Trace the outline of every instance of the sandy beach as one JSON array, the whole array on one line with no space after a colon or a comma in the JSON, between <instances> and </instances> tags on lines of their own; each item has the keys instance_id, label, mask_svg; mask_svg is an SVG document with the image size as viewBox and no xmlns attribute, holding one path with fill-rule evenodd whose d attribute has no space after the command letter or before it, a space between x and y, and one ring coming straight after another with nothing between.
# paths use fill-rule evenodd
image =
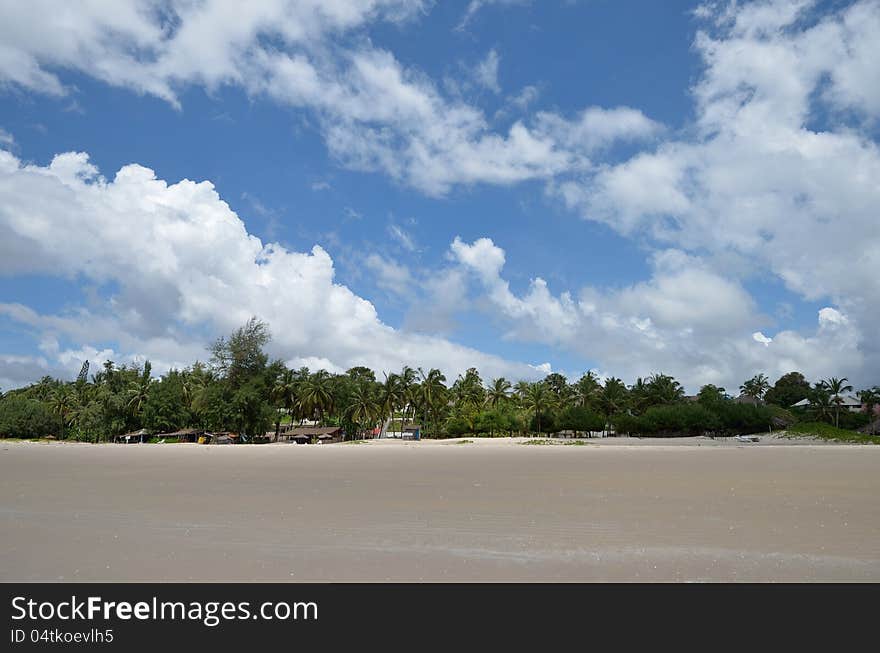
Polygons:
<instances>
[{"instance_id":1,"label":"sandy beach","mask_svg":"<svg viewBox=\"0 0 880 653\"><path fill-rule=\"evenodd\" d=\"M679 440L593 440L583 446L527 445L516 439L422 442L377 442L313 446L104 445L0 442L0 581L845 581L880 581L880 447L763 439L756 445L696 438Z\"/></svg>"}]
</instances>

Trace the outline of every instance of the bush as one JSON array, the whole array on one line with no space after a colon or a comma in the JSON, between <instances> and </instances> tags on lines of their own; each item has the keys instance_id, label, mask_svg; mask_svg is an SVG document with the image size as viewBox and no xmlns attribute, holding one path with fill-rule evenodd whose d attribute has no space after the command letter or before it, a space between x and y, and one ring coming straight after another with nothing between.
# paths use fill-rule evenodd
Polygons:
<instances>
[{"instance_id":1,"label":"bush","mask_svg":"<svg viewBox=\"0 0 880 653\"><path fill-rule=\"evenodd\" d=\"M559 425L561 429L570 430L577 432L602 431L605 424L605 418L585 407L570 407L563 411L559 420Z\"/></svg>"},{"instance_id":2,"label":"bush","mask_svg":"<svg viewBox=\"0 0 880 653\"><path fill-rule=\"evenodd\" d=\"M0 436L4 437L27 438L35 438L42 437L56 433L59 427L59 422L44 405L39 401L17 396L13 396L0 400Z\"/></svg>"},{"instance_id":3,"label":"bush","mask_svg":"<svg viewBox=\"0 0 880 653\"><path fill-rule=\"evenodd\" d=\"M863 412L853 413L846 410L841 410L839 416L839 428L847 430L856 430L861 428L870 423L870 418L868 414Z\"/></svg>"},{"instance_id":4,"label":"bush","mask_svg":"<svg viewBox=\"0 0 880 653\"><path fill-rule=\"evenodd\" d=\"M468 421L464 418L459 416L455 416L449 418L446 422L444 430L447 435L454 436L459 436L471 432L470 425Z\"/></svg>"},{"instance_id":5,"label":"bush","mask_svg":"<svg viewBox=\"0 0 880 653\"><path fill-rule=\"evenodd\" d=\"M672 404L652 407L639 416L627 415L616 415L613 420L615 430L619 433L655 437L672 437L700 435L706 433L725 435L745 434L766 431L774 418L774 411L764 406L756 406L728 401L717 401L710 405L695 403Z\"/></svg>"}]
</instances>

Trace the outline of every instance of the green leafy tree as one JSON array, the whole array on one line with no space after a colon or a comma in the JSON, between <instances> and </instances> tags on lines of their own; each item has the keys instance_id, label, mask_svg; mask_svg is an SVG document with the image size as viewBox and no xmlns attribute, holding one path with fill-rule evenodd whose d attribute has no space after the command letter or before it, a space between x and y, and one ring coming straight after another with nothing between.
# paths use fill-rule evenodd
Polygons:
<instances>
[{"instance_id":1,"label":"green leafy tree","mask_svg":"<svg viewBox=\"0 0 880 653\"><path fill-rule=\"evenodd\" d=\"M58 423L43 401L20 396L6 396L0 402L0 436L30 439L54 434Z\"/></svg>"},{"instance_id":2,"label":"green leafy tree","mask_svg":"<svg viewBox=\"0 0 880 653\"><path fill-rule=\"evenodd\" d=\"M51 410L59 419L60 431L59 438L65 439L65 426L69 424L76 406L76 398L71 386L65 385L59 385L48 398L48 403Z\"/></svg>"},{"instance_id":3,"label":"green leafy tree","mask_svg":"<svg viewBox=\"0 0 880 653\"><path fill-rule=\"evenodd\" d=\"M767 377L762 373L761 373L744 382L740 387L740 390L743 395L757 399L763 399L770 386Z\"/></svg>"},{"instance_id":4,"label":"green leafy tree","mask_svg":"<svg viewBox=\"0 0 880 653\"><path fill-rule=\"evenodd\" d=\"M529 385L523 398L523 406L533 414L538 434L542 433L542 417L550 408L553 404L554 399L554 395L544 382L536 382Z\"/></svg>"},{"instance_id":5,"label":"green leafy tree","mask_svg":"<svg viewBox=\"0 0 880 653\"><path fill-rule=\"evenodd\" d=\"M831 401L834 405L835 409L835 426L839 428L839 417L840 407L843 402L842 394L846 392L851 392L853 389L852 385L848 384L848 378L842 378L832 377L822 382L830 396Z\"/></svg>"},{"instance_id":6,"label":"green leafy tree","mask_svg":"<svg viewBox=\"0 0 880 653\"><path fill-rule=\"evenodd\" d=\"M594 372L591 370L581 376L581 377L574 385L574 400L577 406L586 407L593 407L598 403L598 399L601 389L601 385L597 377Z\"/></svg>"},{"instance_id":7,"label":"green leafy tree","mask_svg":"<svg viewBox=\"0 0 880 653\"><path fill-rule=\"evenodd\" d=\"M768 403L787 408L811 395L811 386L802 373L798 372L790 372L778 378L773 387L768 390L764 396L764 400Z\"/></svg>"},{"instance_id":8,"label":"green leafy tree","mask_svg":"<svg viewBox=\"0 0 880 653\"><path fill-rule=\"evenodd\" d=\"M500 377L493 380L486 394L486 401L489 406L496 408L507 403L511 399L512 385L505 377Z\"/></svg>"},{"instance_id":9,"label":"green leafy tree","mask_svg":"<svg viewBox=\"0 0 880 653\"><path fill-rule=\"evenodd\" d=\"M612 416L621 412L625 409L629 397L627 388L621 379L615 377L611 377L606 380L599 397L599 404L605 417L606 423L606 428L609 428Z\"/></svg>"}]
</instances>

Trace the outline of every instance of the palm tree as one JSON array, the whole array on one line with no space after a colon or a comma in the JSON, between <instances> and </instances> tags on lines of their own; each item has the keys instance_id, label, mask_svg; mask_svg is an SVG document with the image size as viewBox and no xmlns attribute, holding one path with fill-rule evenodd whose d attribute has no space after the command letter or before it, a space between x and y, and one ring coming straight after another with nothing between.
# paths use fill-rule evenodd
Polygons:
<instances>
[{"instance_id":1,"label":"palm tree","mask_svg":"<svg viewBox=\"0 0 880 653\"><path fill-rule=\"evenodd\" d=\"M403 421L406 421L408 410L411 406L413 413L412 420L415 421L415 406L416 400L415 391L419 375L416 370L408 366L404 366L400 374L398 383L400 388L403 411Z\"/></svg>"},{"instance_id":2,"label":"palm tree","mask_svg":"<svg viewBox=\"0 0 880 653\"><path fill-rule=\"evenodd\" d=\"M419 386L418 392L419 398L425 412L425 418L432 417L432 435L436 426L438 408L445 401L447 389L445 385L446 377L441 373L439 369L431 369L427 375L420 368L420 372L422 376L422 381Z\"/></svg>"},{"instance_id":3,"label":"palm tree","mask_svg":"<svg viewBox=\"0 0 880 653\"><path fill-rule=\"evenodd\" d=\"M816 419L821 420L827 419L830 421L834 405L830 394L824 388L820 386L816 391L813 399L810 403L810 410Z\"/></svg>"},{"instance_id":4,"label":"palm tree","mask_svg":"<svg viewBox=\"0 0 880 653\"><path fill-rule=\"evenodd\" d=\"M770 388L770 384L768 378L762 373L751 378L740 386L740 390L743 395L758 399L762 399L766 393Z\"/></svg>"},{"instance_id":5,"label":"palm tree","mask_svg":"<svg viewBox=\"0 0 880 653\"><path fill-rule=\"evenodd\" d=\"M293 420L293 409L298 400L297 393L299 384L295 371L288 369L284 369L276 379L271 391L272 397L276 403L276 408L280 407L286 411L292 422ZM277 442L280 432L280 423L281 419L276 410L276 424L275 441Z\"/></svg>"},{"instance_id":6,"label":"palm tree","mask_svg":"<svg viewBox=\"0 0 880 653\"><path fill-rule=\"evenodd\" d=\"M345 419L356 425L359 431L363 427L373 424L380 412L380 406L374 396L368 383L358 383L355 386L349 398L349 403L345 410L343 415Z\"/></svg>"},{"instance_id":7,"label":"palm tree","mask_svg":"<svg viewBox=\"0 0 880 653\"><path fill-rule=\"evenodd\" d=\"M610 424L611 417L623 409L627 400L627 390L625 385L621 379L614 377L606 379L600 395L600 404L606 419L606 429Z\"/></svg>"},{"instance_id":8,"label":"palm tree","mask_svg":"<svg viewBox=\"0 0 880 653\"><path fill-rule=\"evenodd\" d=\"M69 385L61 385L50 395L49 401L52 412L59 416L61 425L60 439L64 439L64 428L75 408L75 397Z\"/></svg>"},{"instance_id":9,"label":"palm tree","mask_svg":"<svg viewBox=\"0 0 880 653\"><path fill-rule=\"evenodd\" d=\"M651 375L648 379L646 384L649 398L652 404L669 404L677 402L684 398L684 390L680 383L670 376L660 373ZM766 387L769 388L769 382Z\"/></svg>"},{"instance_id":10,"label":"palm tree","mask_svg":"<svg viewBox=\"0 0 880 653\"><path fill-rule=\"evenodd\" d=\"M393 419L395 411L401 407L405 413L407 402L408 390L404 386L403 376L393 373L385 376L385 382L381 385L380 392L379 403L382 419ZM403 422L400 428L403 429ZM404 420L402 415L402 423Z\"/></svg>"},{"instance_id":11,"label":"palm tree","mask_svg":"<svg viewBox=\"0 0 880 653\"><path fill-rule=\"evenodd\" d=\"M306 379L302 384L300 401L308 414L313 416L317 413L319 417L319 424L323 425L325 413L333 409L333 395L332 378L328 372L320 370Z\"/></svg>"},{"instance_id":12,"label":"palm tree","mask_svg":"<svg viewBox=\"0 0 880 653\"><path fill-rule=\"evenodd\" d=\"M144 405L149 400L151 381L151 364L149 360L145 362L143 371L138 379L129 385L127 406L132 411L132 415L136 418L140 416Z\"/></svg>"},{"instance_id":13,"label":"palm tree","mask_svg":"<svg viewBox=\"0 0 880 653\"><path fill-rule=\"evenodd\" d=\"M487 393L487 402L491 407L496 408L509 400L512 387L511 383L505 377L500 377L493 380L491 385Z\"/></svg>"},{"instance_id":14,"label":"palm tree","mask_svg":"<svg viewBox=\"0 0 880 653\"><path fill-rule=\"evenodd\" d=\"M577 406L582 407L587 407L592 405L596 400L601 387L597 375L590 369L574 384L574 399Z\"/></svg>"},{"instance_id":15,"label":"palm tree","mask_svg":"<svg viewBox=\"0 0 880 653\"><path fill-rule=\"evenodd\" d=\"M542 382L530 383L523 399L524 408L534 412L538 434L542 433L541 424L541 413L548 409L552 400L552 394L547 386Z\"/></svg>"},{"instance_id":16,"label":"palm tree","mask_svg":"<svg viewBox=\"0 0 880 653\"><path fill-rule=\"evenodd\" d=\"M835 426L839 428L839 412L840 406L843 402L842 393L852 391L852 386L847 383L848 379L846 377L840 378L832 377L822 382L824 386L831 396L831 400L835 407Z\"/></svg>"},{"instance_id":17,"label":"palm tree","mask_svg":"<svg viewBox=\"0 0 880 653\"><path fill-rule=\"evenodd\" d=\"M452 388L458 408L474 411L485 402L485 390L476 368L469 368L466 372L464 376L459 375Z\"/></svg>"},{"instance_id":18,"label":"palm tree","mask_svg":"<svg viewBox=\"0 0 880 653\"><path fill-rule=\"evenodd\" d=\"M870 420L870 427L871 433L873 436L878 421L875 414L875 408L880 402L880 386L875 386L871 388L859 391L858 396L862 403L867 413Z\"/></svg>"}]
</instances>

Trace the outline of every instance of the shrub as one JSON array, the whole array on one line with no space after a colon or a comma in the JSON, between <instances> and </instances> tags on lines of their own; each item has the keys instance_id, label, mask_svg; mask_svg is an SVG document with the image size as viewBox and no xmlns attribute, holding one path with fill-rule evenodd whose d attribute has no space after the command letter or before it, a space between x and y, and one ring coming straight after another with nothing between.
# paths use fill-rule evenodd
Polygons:
<instances>
[{"instance_id":1,"label":"shrub","mask_svg":"<svg viewBox=\"0 0 880 653\"><path fill-rule=\"evenodd\" d=\"M449 418L446 422L444 431L447 435L454 436L459 436L471 432L470 425L465 418L458 416L454 416Z\"/></svg>"},{"instance_id":2,"label":"shrub","mask_svg":"<svg viewBox=\"0 0 880 653\"><path fill-rule=\"evenodd\" d=\"M706 433L733 435L764 431L768 429L774 416L768 407L740 404L730 401L717 401L710 405L695 403L672 404L652 407L639 416L627 415L616 415L612 421L617 432L643 436L668 437L700 435Z\"/></svg>"},{"instance_id":3,"label":"shrub","mask_svg":"<svg viewBox=\"0 0 880 653\"><path fill-rule=\"evenodd\" d=\"M578 432L599 431L603 429L605 422L604 417L596 413L585 407L569 407L560 414L559 425L561 429L570 430Z\"/></svg>"},{"instance_id":4,"label":"shrub","mask_svg":"<svg viewBox=\"0 0 880 653\"><path fill-rule=\"evenodd\" d=\"M0 436L4 437L27 438L36 438L53 434L58 430L59 424L58 419L39 401L17 396L11 396L0 400Z\"/></svg>"}]
</instances>

